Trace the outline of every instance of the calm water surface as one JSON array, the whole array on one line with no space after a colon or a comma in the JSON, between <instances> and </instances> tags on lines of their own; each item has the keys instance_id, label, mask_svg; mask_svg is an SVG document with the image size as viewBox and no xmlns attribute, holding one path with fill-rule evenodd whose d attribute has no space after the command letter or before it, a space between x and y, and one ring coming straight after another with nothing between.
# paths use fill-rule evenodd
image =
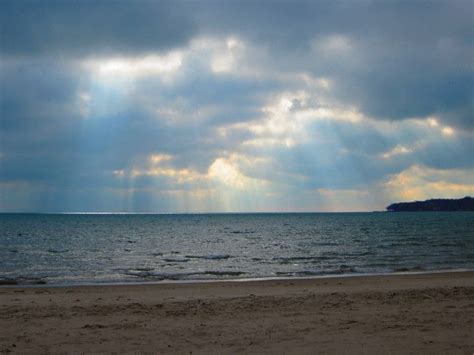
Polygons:
<instances>
[{"instance_id":1,"label":"calm water surface","mask_svg":"<svg viewBox=\"0 0 474 355\"><path fill-rule=\"evenodd\" d=\"M0 281L13 280L21 284L44 282L51 284L110 282L141 282L145 281L300 276L388 272L417 270L474 269L474 212L446 213L424 212L420 213L318 213L296 214L223 214L179 215L60 215L32 214L0 214Z\"/></svg>"}]
</instances>

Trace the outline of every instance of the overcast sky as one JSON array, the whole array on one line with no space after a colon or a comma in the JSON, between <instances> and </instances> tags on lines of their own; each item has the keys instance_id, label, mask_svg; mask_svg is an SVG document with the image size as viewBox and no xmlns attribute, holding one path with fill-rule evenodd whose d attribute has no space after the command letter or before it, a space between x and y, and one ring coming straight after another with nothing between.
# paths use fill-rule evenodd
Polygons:
<instances>
[{"instance_id":1,"label":"overcast sky","mask_svg":"<svg viewBox=\"0 0 474 355\"><path fill-rule=\"evenodd\" d=\"M359 211L384 209L390 202L441 197L461 197L474 194L473 23L474 1L169 1L1 1L0 6L0 211L192 212L271 211Z\"/></svg>"}]
</instances>

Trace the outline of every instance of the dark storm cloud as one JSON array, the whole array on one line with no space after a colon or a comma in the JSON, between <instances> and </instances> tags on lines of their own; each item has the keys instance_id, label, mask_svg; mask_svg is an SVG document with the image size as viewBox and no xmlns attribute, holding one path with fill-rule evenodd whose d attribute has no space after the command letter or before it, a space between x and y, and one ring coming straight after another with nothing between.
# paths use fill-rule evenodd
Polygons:
<instances>
[{"instance_id":1,"label":"dark storm cloud","mask_svg":"<svg viewBox=\"0 0 474 355\"><path fill-rule=\"evenodd\" d=\"M156 51L184 45L194 34L196 27L182 3L171 1L153 1L149 0L133 1L118 0L78 1L52 0L39 1L29 0L23 1L7 0L1 2L0 21L0 47L3 55L18 55L27 56L39 54L53 56L117 54Z\"/></svg>"},{"instance_id":2,"label":"dark storm cloud","mask_svg":"<svg viewBox=\"0 0 474 355\"><path fill-rule=\"evenodd\" d=\"M2 115L1 125L2 131L25 128L46 129L52 128L59 124L68 122L67 116L74 114L75 107L74 102L77 90L79 86L77 69L74 69L60 61L31 60L24 62L16 62L6 61L0 65L0 107Z\"/></svg>"},{"instance_id":3,"label":"dark storm cloud","mask_svg":"<svg viewBox=\"0 0 474 355\"><path fill-rule=\"evenodd\" d=\"M472 64L474 59L473 46L474 27L472 23L473 3L469 1L414 1L390 2L360 1L316 2L296 1L224 2L214 2L215 7L202 9L200 13L209 32L219 32L238 33L260 45L269 48L274 54L263 66L272 66L281 70L308 71L317 76L328 76L336 81L339 100L357 105L370 116L383 119L400 119L438 114L447 122L465 128L473 129L474 86ZM329 36L342 36L353 47L347 51L328 50L324 48L324 41ZM323 42L319 48L311 48L318 40Z\"/></svg>"},{"instance_id":4,"label":"dark storm cloud","mask_svg":"<svg viewBox=\"0 0 474 355\"><path fill-rule=\"evenodd\" d=\"M69 176L74 165L74 159L78 137L77 133L80 128L79 114L75 99L75 93L78 86L77 77L71 73L69 68L59 61L53 63L40 60L34 60L20 63L4 62L0 67L0 150L1 154L0 165L0 182L41 182L45 184L50 184Z\"/></svg>"},{"instance_id":5,"label":"dark storm cloud","mask_svg":"<svg viewBox=\"0 0 474 355\"><path fill-rule=\"evenodd\" d=\"M277 47L305 48L315 36L322 36L335 33L348 34L357 38L367 38L372 39L383 38L398 41L417 43L435 42L444 37L453 38L469 43L472 41L471 11L473 6L471 1L384 1L303 1L299 0L293 1L272 0L258 1L215 1L195 3L196 13L203 27L212 31L226 31L231 33L236 31L265 44Z\"/></svg>"},{"instance_id":6,"label":"dark storm cloud","mask_svg":"<svg viewBox=\"0 0 474 355\"><path fill-rule=\"evenodd\" d=\"M473 111L474 79L472 69L461 66L454 68L447 67L441 62L436 66L432 64L437 60L436 55L428 54L420 54L418 49L400 51L396 60L384 60L384 54L376 54L378 50L367 48L365 52L373 54L365 60L366 67L361 70L354 70L345 76L335 75L339 90L340 99L358 105L363 112L377 119L403 119L415 117L425 117L431 115L439 115L443 121L460 127L474 129Z\"/></svg>"},{"instance_id":7,"label":"dark storm cloud","mask_svg":"<svg viewBox=\"0 0 474 355\"><path fill-rule=\"evenodd\" d=\"M416 152L411 159L421 163L421 164L438 169L474 169L474 160L471 153L474 151L474 140L472 136L467 136L465 137L461 137L452 142L447 143L440 140L431 142L425 147Z\"/></svg>"},{"instance_id":8,"label":"dark storm cloud","mask_svg":"<svg viewBox=\"0 0 474 355\"><path fill-rule=\"evenodd\" d=\"M197 35L223 36L236 34L258 45L270 49L270 55L261 66L273 66L279 70L297 70L330 77L336 81L340 100L358 105L364 112L377 118L394 119L439 114L446 122L473 129L473 106L472 41L474 28L472 24L473 3L469 1L361 2L345 1L333 2L319 1L203 1L199 2L139 1L135 2L103 0L94 2L42 1L2 1L0 46L3 55L69 55L140 54L180 47ZM328 53L322 48L311 51L313 43L333 35L343 36L356 46L355 53Z\"/></svg>"}]
</instances>

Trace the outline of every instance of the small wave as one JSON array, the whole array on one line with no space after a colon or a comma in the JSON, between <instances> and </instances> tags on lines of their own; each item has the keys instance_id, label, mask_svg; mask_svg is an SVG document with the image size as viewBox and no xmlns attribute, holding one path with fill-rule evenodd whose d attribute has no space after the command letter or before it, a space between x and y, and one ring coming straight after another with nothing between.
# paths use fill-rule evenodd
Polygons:
<instances>
[{"instance_id":1,"label":"small wave","mask_svg":"<svg viewBox=\"0 0 474 355\"><path fill-rule=\"evenodd\" d=\"M236 234L253 234L257 232L254 230L242 230L244 231L238 230L234 230L229 233Z\"/></svg>"},{"instance_id":2,"label":"small wave","mask_svg":"<svg viewBox=\"0 0 474 355\"><path fill-rule=\"evenodd\" d=\"M196 259L215 260L222 260L231 258L231 255L227 254L218 255L218 254L216 255L185 255L186 258L192 259Z\"/></svg>"},{"instance_id":3,"label":"small wave","mask_svg":"<svg viewBox=\"0 0 474 355\"><path fill-rule=\"evenodd\" d=\"M205 275L222 276L240 276L246 274L245 272L239 271L207 271L201 274Z\"/></svg>"},{"instance_id":4,"label":"small wave","mask_svg":"<svg viewBox=\"0 0 474 355\"><path fill-rule=\"evenodd\" d=\"M398 242L394 242L390 243L390 247L397 247L414 246L422 246L427 244L421 242L415 241L396 241Z\"/></svg>"},{"instance_id":5,"label":"small wave","mask_svg":"<svg viewBox=\"0 0 474 355\"><path fill-rule=\"evenodd\" d=\"M164 258L163 260L167 262L173 262L171 263L178 262L188 262L189 260L190 259L180 258Z\"/></svg>"},{"instance_id":6,"label":"small wave","mask_svg":"<svg viewBox=\"0 0 474 355\"><path fill-rule=\"evenodd\" d=\"M337 273L351 273L356 272L355 268L351 266L343 264L341 265L340 265L338 270L334 271Z\"/></svg>"},{"instance_id":7,"label":"small wave","mask_svg":"<svg viewBox=\"0 0 474 355\"><path fill-rule=\"evenodd\" d=\"M349 255L351 256L357 257L373 255L375 254L371 251L365 251L361 252L352 254Z\"/></svg>"},{"instance_id":8,"label":"small wave","mask_svg":"<svg viewBox=\"0 0 474 355\"><path fill-rule=\"evenodd\" d=\"M135 269L127 269L120 272L124 275L138 277L146 279L150 279L151 278L161 280L159 279L163 279L160 274L154 273L150 271L142 271Z\"/></svg>"},{"instance_id":9,"label":"small wave","mask_svg":"<svg viewBox=\"0 0 474 355\"><path fill-rule=\"evenodd\" d=\"M142 267L138 267L130 270L142 271L140 272L146 272L154 270L154 268Z\"/></svg>"},{"instance_id":10,"label":"small wave","mask_svg":"<svg viewBox=\"0 0 474 355\"><path fill-rule=\"evenodd\" d=\"M329 259L328 257L322 256L310 256L308 257L276 257L272 258L273 261L277 261L279 264L283 264L283 265L287 264L296 263L317 263L323 260Z\"/></svg>"},{"instance_id":11,"label":"small wave","mask_svg":"<svg viewBox=\"0 0 474 355\"><path fill-rule=\"evenodd\" d=\"M50 253L58 254L61 253L66 253L70 251L68 250L63 250L51 249L46 250Z\"/></svg>"},{"instance_id":12,"label":"small wave","mask_svg":"<svg viewBox=\"0 0 474 355\"><path fill-rule=\"evenodd\" d=\"M340 245L340 243L334 242L312 242L311 245L316 246L336 246Z\"/></svg>"},{"instance_id":13,"label":"small wave","mask_svg":"<svg viewBox=\"0 0 474 355\"><path fill-rule=\"evenodd\" d=\"M333 257L338 257L342 254L340 252L336 251L325 251L324 253L323 251L319 257L324 257L328 258Z\"/></svg>"},{"instance_id":14,"label":"small wave","mask_svg":"<svg viewBox=\"0 0 474 355\"><path fill-rule=\"evenodd\" d=\"M163 280L179 280L196 279L196 276L199 280L199 276L204 276L205 279L209 278L209 276L216 276L225 277L225 276L234 277L245 275L247 273L240 271L223 271L215 270L200 272L194 272L172 273L161 273L149 271L137 271L137 269L129 269L122 272L124 275L131 276L139 277L148 280L162 281Z\"/></svg>"},{"instance_id":15,"label":"small wave","mask_svg":"<svg viewBox=\"0 0 474 355\"><path fill-rule=\"evenodd\" d=\"M317 257L310 256L308 257L298 256L294 256L296 257L276 257L272 258L272 260L279 261L279 260L286 261L295 261L308 260L312 260Z\"/></svg>"},{"instance_id":16,"label":"small wave","mask_svg":"<svg viewBox=\"0 0 474 355\"><path fill-rule=\"evenodd\" d=\"M97 259L102 260L112 260L114 259L110 256L98 256Z\"/></svg>"},{"instance_id":17,"label":"small wave","mask_svg":"<svg viewBox=\"0 0 474 355\"><path fill-rule=\"evenodd\" d=\"M295 275L296 277L303 276L314 276L323 275L324 273L320 271L315 271L301 270L303 271L284 272L276 272L275 274L278 276L294 277Z\"/></svg>"},{"instance_id":18,"label":"small wave","mask_svg":"<svg viewBox=\"0 0 474 355\"><path fill-rule=\"evenodd\" d=\"M282 272L276 272L275 274L278 276L285 276L289 277L296 276L294 277L311 276L334 275L354 273L358 271L354 268L347 265L341 265L338 269L320 270L302 270Z\"/></svg>"},{"instance_id":19,"label":"small wave","mask_svg":"<svg viewBox=\"0 0 474 355\"><path fill-rule=\"evenodd\" d=\"M459 247L464 246L464 243L454 242L442 242L436 245L439 245L437 246L448 247Z\"/></svg>"},{"instance_id":20,"label":"small wave","mask_svg":"<svg viewBox=\"0 0 474 355\"><path fill-rule=\"evenodd\" d=\"M393 269L394 272L405 272L420 271L424 271L425 269L423 267L419 266L416 266L412 267L398 267Z\"/></svg>"},{"instance_id":21,"label":"small wave","mask_svg":"<svg viewBox=\"0 0 474 355\"><path fill-rule=\"evenodd\" d=\"M0 277L0 286L13 285L43 285L47 283L43 278L25 277L10 278L8 277Z\"/></svg>"},{"instance_id":22,"label":"small wave","mask_svg":"<svg viewBox=\"0 0 474 355\"><path fill-rule=\"evenodd\" d=\"M15 279L5 278L0 278L0 286L9 285L17 285L18 283L19 282Z\"/></svg>"}]
</instances>

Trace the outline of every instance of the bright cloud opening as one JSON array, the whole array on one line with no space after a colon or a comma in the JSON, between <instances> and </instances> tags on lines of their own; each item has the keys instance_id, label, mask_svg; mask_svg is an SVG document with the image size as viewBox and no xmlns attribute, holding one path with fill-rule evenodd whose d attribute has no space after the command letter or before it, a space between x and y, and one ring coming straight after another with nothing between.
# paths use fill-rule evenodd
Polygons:
<instances>
[{"instance_id":1,"label":"bright cloud opening","mask_svg":"<svg viewBox=\"0 0 474 355\"><path fill-rule=\"evenodd\" d=\"M170 74L175 72L183 65L183 54L180 52L172 52L165 55L150 55L142 57L122 57L106 58L87 60L85 63L86 67L90 69L101 77L113 77L115 76L133 78L149 75L157 75Z\"/></svg>"},{"instance_id":2,"label":"bright cloud opening","mask_svg":"<svg viewBox=\"0 0 474 355\"><path fill-rule=\"evenodd\" d=\"M406 147L401 145L398 145L391 150L385 153L381 154L381 157L385 159L389 159L395 156L411 153L412 151L412 149Z\"/></svg>"},{"instance_id":3,"label":"bright cloud opening","mask_svg":"<svg viewBox=\"0 0 474 355\"><path fill-rule=\"evenodd\" d=\"M247 177L240 173L237 167L226 159L224 158L217 158L209 168L208 173L209 177L222 183L228 186L236 188L244 188L248 184L249 180Z\"/></svg>"}]
</instances>

